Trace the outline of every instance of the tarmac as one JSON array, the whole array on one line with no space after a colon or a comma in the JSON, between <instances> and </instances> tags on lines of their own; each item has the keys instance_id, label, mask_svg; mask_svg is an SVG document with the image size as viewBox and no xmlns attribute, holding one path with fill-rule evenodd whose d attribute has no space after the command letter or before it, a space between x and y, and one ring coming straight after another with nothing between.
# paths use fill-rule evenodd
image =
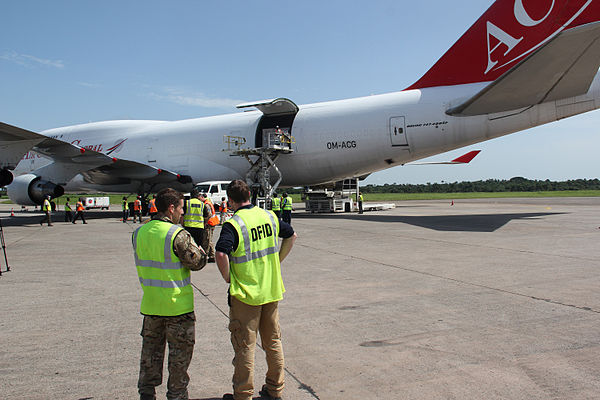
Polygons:
<instances>
[{"instance_id":1,"label":"tarmac","mask_svg":"<svg viewBox=\"0 0 600 400\"><path fill-rule=\"evenodd\" d=\"M292 224L300 238L281 268L287 290L280 311L286 369L284 400L333 399L599 399L600 390L600 198L542 198L439 201L409 201L396 203L396 209L358 214L312 214L299 210L293 214ZM9 205L0 205L9 273L0 252L0 399L136 399L141 341L140 289L132 254L131 233L139 225L121 222L119 209L87 212L88 225L59 222L62 212L54 214L54 227L40 226L41 212L17 212L11 218ZM192 273L195 290L196 344L191 366L190 399L214 400L231 391L233 353L229 339L226 286L213 263L201 271ZM255 381L256 399L266 371L263 351L257 347ZM165 384L157 388L158 399L165 399Z\"/></svg>"}]
</instances>

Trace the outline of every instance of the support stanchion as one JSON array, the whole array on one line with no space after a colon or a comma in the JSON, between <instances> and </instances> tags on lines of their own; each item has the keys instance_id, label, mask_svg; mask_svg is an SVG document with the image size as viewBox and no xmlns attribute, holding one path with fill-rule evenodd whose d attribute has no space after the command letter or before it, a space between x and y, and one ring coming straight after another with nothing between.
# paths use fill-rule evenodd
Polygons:
<instances>
[{"instance_id":1,"label":"support stanchion","mask_svg":"<svg viewBox=\"0 0 600 400\"><path fill-rule=\"evenodd\" d=\"M6 248L4 235L2 223L2 218L0 218L0 240L4 255L6 270L3 272L7 272L11 270L10 269L7 258ZM2 269L0 265L0 277L2 274Z\"/></svg>"}]
</instances>

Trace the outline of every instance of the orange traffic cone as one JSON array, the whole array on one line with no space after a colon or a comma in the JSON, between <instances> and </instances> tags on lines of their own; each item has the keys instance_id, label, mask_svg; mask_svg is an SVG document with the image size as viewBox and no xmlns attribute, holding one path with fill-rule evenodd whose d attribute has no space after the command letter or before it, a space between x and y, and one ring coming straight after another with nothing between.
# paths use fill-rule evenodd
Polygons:
<instances>
[{"instance_id":1,"label":"orange traffic cone","mask_svg":"<svg viewBox=\"0 0 600 400\"><path fill-rule=\"evenodd\" d=\"M11 217L12 217L16 216L14 214L13 208L11 208Z\"/></svg>"}]
</instances>

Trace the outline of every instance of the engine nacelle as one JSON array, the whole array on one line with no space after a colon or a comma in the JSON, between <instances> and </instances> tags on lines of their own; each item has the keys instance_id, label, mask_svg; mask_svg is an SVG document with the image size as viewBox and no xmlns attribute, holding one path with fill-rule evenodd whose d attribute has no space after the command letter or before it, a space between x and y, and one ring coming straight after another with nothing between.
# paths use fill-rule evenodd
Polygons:
<instances>
[{"instance_id":1,"label":"engine nacelle","mask_svg":"<svg viewBox=\"0 0 600 400\"><path fill-rule=\"evenodd\" d=\"M14 177L12 173L9 169L5 168L4 168L0 170L0 187L3 187L8 185L13 182Z\"/></svg>"},{"instance_id":2,"label":"engine nacelle","mask_svg":"<svg viewBox=\"0 0 600 400\"><path fill-rule=\"evenodd\" d=\"M24 205L41 205L46 195L50 195L52 199L64 195L64 188L51 182L43 180L38 176L31 174L25 174L14 178L11 184L7 186L7 194L13 203Z\"/></svg>"}]
</instances>

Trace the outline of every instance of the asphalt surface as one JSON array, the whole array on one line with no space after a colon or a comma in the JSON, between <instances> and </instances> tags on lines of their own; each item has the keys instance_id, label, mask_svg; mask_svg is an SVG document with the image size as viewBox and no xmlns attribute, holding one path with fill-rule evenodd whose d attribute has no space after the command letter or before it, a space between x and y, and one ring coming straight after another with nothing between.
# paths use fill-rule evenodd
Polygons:
<instances>
[{"instance_id":1,"label":"asphalt surface","mask_svg":"<svg viewBox=\"0 0 600 400\"><path fill-rule=\"evenodd\" d=\"M286 367L285 399L599 399L600 391L600 198L548 198L540 199L466 200L401 202L394 210L356 214L318 215L295 211L292 222L300 238L282 268L287 291L280 307ZM53 227L39 226L42 213L18 212L11 218L9 205L0 205L9 273L0 252L0 399L135 399L141 341L140 291L131 248L131 233L137 225L119 222L119 211L87 212L88 225L55 222ZM191 368L190 399L212 400L231 390L232 352L227 325L226 286L213 263L192 275L195 288L196 344ZM263 351L256 349L255 391L262 385L266 368ZM166 387L158 387L159 398L165 399Z\"/></svg>"}]
</instances>

